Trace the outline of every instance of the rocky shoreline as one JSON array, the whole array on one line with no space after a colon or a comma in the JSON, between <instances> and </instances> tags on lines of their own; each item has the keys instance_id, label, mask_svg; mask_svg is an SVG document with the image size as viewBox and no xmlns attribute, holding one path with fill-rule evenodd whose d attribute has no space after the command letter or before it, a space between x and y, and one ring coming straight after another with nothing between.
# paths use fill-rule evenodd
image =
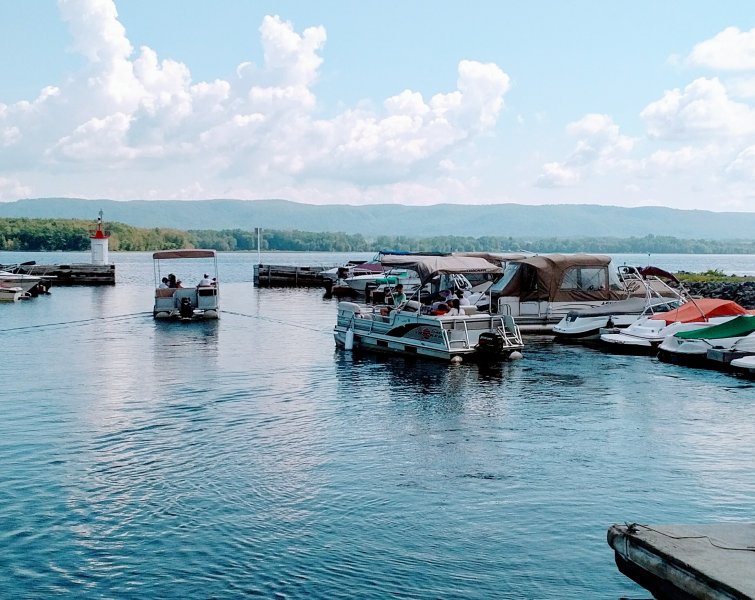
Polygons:
<instances>
[{"instance_id":1,"label":"rocky shoreline","mask_svg":"<svg viewBox=\"0 0 755 600\"><path fill-rule=\"evenodd\" d=\"M693 297L718 298L735 301L743 307L747 309L755 309L755 281L746 281L744 282L694 282L684 283L685 287Z\"/></svg>"}]
</instances>

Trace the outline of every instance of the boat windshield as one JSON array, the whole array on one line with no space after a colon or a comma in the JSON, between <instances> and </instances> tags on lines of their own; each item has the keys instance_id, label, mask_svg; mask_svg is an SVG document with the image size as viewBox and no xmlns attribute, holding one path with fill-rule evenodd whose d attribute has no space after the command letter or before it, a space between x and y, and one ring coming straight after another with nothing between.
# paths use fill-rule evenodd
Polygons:
<instances>
[{"instance_id":1,"label":"boat windshield","mask_svg":"<svg viewBox=\"0 0 755 600\"><path fill-rule=\"evenodd\" d=\"M619 271L614 264L612 260L608 267L609 281L609 289L616 291L624 290L625 288L624 284L622 283Z\"/></svg>"},{"instance_id":2,"label":"boat windshield","mask_svg":"<svg viewBox=\"0 0 755 600\"><path fill-rule=\"evenodd\" d=\"M509 262L506 266L502 276L491 286L489 291L493 293L502 291L512 280L516 275L521 267L520 263Z\"/></svg>"}]
</instances>

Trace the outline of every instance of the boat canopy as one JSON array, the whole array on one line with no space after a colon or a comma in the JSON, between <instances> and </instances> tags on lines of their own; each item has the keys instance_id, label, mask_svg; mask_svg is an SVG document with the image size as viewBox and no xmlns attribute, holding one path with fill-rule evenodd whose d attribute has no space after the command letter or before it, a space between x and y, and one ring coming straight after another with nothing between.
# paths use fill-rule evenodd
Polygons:
<instances>
[{"instance_id":1,"label":"boat canopy","mask_svg":"<svg viewBox=\"0 0 755 600\"><path fill-rule=\"evenodd\" d=\"M216 251L209 249L181 249L179 250L174 250L158 251L153 253L153 259L157 260L160 259L176 259L199 258L214 258L216 255Z\"/></svg>"},{"instance_id":2,"label":"boat canopy","mask_svg":"<svg viewBox=\"0 0 755 600\"><path fill-rule=\"evenodd\" d=\"M479 257L448 255L383 255L381 259L381 264L393 268L399 267L414 270L418 274L421 281L425 283L438 274L481 273L499 274L504 271L501 267Z\"/></svg>"},{"instance_id":3,"label":"boat canopy","mask_svg":"<svg viewBox=\"0 0 755 600\"><path fill-rule=\"evenodd\" d=\"M730 300L707 298L691 300L673 310L650 317L653 320L664 320L667 325L676 322L685 323L700 322L704 322L713 317L746 315L748 311L735 302Z\"/></svg>"},{"instance_id":4,"label":"boat canopy","mask_svg":"<svg viewBox=\"0 0 755 600\"><path fill-rule=\"evenodd\" d=\"M480 252L469 252L464 252L454 253L455 256L466 257L476 257L483 258L494 264L504 267L508 263L512 261L517 261L533 255L521 252L517 253L502 253Z\"/></svg>"},{"instance_id":5,"label":"boat canopy","mask_svg":"<svg viewBox=\"0 0 755 600\"><path fill-rule=\"evenodd\" d=\"M618 279L618 275L610 268L611 257L604 255L580 254L550 254L531 256L511 262L506 266L506 275L500 283L500 288L495 290L498 295L518 297L522 301L558 301L562 302L595 300L608 301L623 299L627 296L626 290Z\"/></svg>"},{"instance_id":6,"label":"boat canopy","mask_svg":"<svg viewBox=\"0 0 755 600\"><path fill-rule=\"evenodd\" d=\"M696 330L676 333L675 337L682 339L719 339L735 337L743 337L755 331L755 315L740 315L729 321L716 325Z\"/></svg>"}]
</instances>

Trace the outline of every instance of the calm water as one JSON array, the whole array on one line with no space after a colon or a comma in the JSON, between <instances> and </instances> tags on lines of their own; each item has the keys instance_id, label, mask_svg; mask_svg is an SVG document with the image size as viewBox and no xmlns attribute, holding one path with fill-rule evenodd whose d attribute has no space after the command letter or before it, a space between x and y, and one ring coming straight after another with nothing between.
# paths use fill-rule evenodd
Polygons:
<instances>
[{"instance_id":1,"label":"calm water","mask_svg":"<svg viewBox=\"0 0 755 600\"><path fill-rule=\"evenodd\" d=\"M613 522L667 523L752 520L755 509L755 389L753 383L720 373L679 368L647 358L604 355L589 349L529 338L524 360L489 369L364 356L335 351L331 333L336 301L323 300L320 290L256 290L250 283L257 254L221 255L222 317L217 323L155 323L151 316L152 265L148 254L110 254L118 269L118 285L105 288L54 288L51 296L0 306L0 338L3 342L0 450L0 589L3 597L44 597L64 593L77 598L235 597L294 598L647 598L649 594L618 573L604 535ZM755 257L729 257L728 267L708 257L654 257L653 263L668 268L755 273ZM262 254L263 262L336 265L343 256ZM31 255L0 253L0 261L88 262L88 254ZM188 283L202 273L178 273Z\"/></svg>"}]
</instances>

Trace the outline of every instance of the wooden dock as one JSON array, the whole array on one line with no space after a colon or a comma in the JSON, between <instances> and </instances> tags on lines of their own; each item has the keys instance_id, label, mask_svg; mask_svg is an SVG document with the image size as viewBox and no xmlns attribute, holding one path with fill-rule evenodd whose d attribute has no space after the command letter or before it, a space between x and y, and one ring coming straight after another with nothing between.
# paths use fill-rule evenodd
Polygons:
<instances>
[{"instance_id":1,"label":"wooden dock","mask_svg":"<svg viewBox=\"0 0 755 600\"><path fill-rule=\"evenodd\" d=\"M701 525L614 525L609 528L607 536L608 542L615 552L615 560L620 571L647 589L657 598L721 600L755 600L755 523L720 523Z\"/></svg>"},{"instance_id":2,"label":"wooden dock","mask_svg":"<svg viewBox=\"0 0 755 600\"><path fill-rule=\"evenodd\" d=\"M17 270L24 273L45 277L50 277L53 286L96 285L115 285L115 265L70 264L62 265L35 265L20 265Z\"/></svg>"},{"instance_id":3,"label":"wooden dock","mask_svg":"<svg viewBox=\"0 0 755 600\"><path fill-rule=\"evenodd\" d=\"M254 266L253 282L260 287L325 287L332 280L321 275L322 271L332 268L327 266L316 266L318 267L304 266L268 265L259 264Z\"/></svg>"}]
</instances>

